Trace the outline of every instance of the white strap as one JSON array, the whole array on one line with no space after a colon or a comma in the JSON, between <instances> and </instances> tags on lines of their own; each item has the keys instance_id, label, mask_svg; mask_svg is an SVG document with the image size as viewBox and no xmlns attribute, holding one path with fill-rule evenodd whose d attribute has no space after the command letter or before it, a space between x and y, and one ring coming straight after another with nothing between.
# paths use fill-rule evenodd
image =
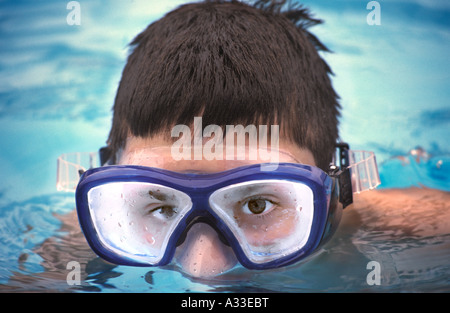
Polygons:
<instances>
[{"instance_id":1,"label":"white strap","mask_svg":"<svg viewBox=\"0 0 450 313\"><path fill-rule=\"evenodd\" d=\"M348 150L349 163L349 167L352 183L352 190L354 194L359 193L363 191L374 189L381 183L378 171L375 154L373 152L365 151L352 150Z\"/></svg>"},{"instance_id":2,"label":"white strap","mask_svg":"<svg viewBox=\"0 0 450 313\"><path fill-rule=\"evenodd\" d=\"M57 182L56 186L58 191L75 192L80 176L79 171L81 170L85 171L90 168L100 167L98 153L96 152L78 152L60 155L57 160ZM348 150L349 163L350 163L349 167L352 183L352 189L353 193L359 193L363 191L373 189L380 185L380 180L375 156L373 152L352 150Z\"/></svg>"},{"instance_id":3,"label":"white strap","mask_svg":"<svg viewBox=\"0 0 450 313\"><path fill-rule=\"evenodd\" d=\"M61 155L57 160L57 180L56 187L58 191L74 192L76 188L79 181L80 174L79 172L80 170L84 171L90 168L98 167L99 165L98 152L77 152L75 153L69 153Z\"/></svg>"}]
</instances>

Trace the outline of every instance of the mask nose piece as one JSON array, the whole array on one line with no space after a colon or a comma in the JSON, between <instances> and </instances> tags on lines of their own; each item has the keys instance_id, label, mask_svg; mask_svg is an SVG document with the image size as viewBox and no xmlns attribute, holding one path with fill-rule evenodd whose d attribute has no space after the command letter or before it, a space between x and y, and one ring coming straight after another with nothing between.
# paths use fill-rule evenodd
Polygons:
<instances>
[{"instance_id":1,"label":"mask nose piece","mask_svg":"<svg viewBox=\"0 0 450 313\"><path fill-rule=\"evenodd\" d=\"M197 222L190 227L181 244L177 247L175 255L175 260L182 268L184 272L194 277L205 278L217 276L235 266L237 261L233 251L229 246L223 244L216 230L208 224Z\"/></svg>"},{"instance_id":2,"label":"mask nose piece","mask_svg":"<svg viewBox=\"0 0 450 313\"><path fill-rule=\"evenodd\" d=\"M221 231L217 228L215 224L210 221L211 220L205 217L199 216L190 222L186 228L180 236L176 244L177 247L183 244L186 238L187 234L194 225L198 223L202 223L206 224L215 230L220 241L220 242L229 247L231 247L230 243L228 241L223 235Z\"/></svg>"}]
</instances>

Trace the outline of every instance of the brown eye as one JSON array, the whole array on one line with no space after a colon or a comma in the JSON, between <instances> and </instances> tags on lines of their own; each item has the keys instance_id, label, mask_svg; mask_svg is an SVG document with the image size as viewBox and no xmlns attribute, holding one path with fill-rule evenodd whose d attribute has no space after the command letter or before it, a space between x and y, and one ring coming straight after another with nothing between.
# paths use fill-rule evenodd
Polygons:
<instances>
[{"instance_id":1,"label":"brown eye","mask_svg":"<svg viewBox=\"0 0 450 313\"><path fill-rule=\"evenodd\" d=\"M259 214L265 211L266 207L266 202L268 201L261 199L255 199L248 201L247 205L249 210L250 211L255 214Z\"/></svg>"}]
</instances>

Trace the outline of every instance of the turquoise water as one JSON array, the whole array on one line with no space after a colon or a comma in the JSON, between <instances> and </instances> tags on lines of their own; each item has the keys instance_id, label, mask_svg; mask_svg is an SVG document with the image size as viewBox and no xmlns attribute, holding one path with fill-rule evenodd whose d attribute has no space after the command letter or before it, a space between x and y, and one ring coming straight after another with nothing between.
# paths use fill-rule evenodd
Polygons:
<instances>
[{"instance_id":1,"label":"turquoise water","mask_svg":"<svg viewBox=\"0 0 450 313\"><path fill-rule=\"evenodd\" d=\"M304 1L316 15L327 22L313 30L335 53L324 55L335 73L333 80L342 102L341 136L353 149L375 150L379 163L383 190L423 187L444 191L425 198L440 206L438 210L412 208L408 211L401 207L385 212L384 216L398 212L398 224L384 228L379 225L384 218L369 210L348 210L338 233L326 249L306 263L277 271L251 272L238 268L224 276L211 281L194 280L184 276L175 268L134 268L108 265L94 256L86 244L76 222L73 194L56 193L56 158L62 153L78 151L95 151L104 144L110 127L112 104L127 54L127 44L144 27L184 1L107 1L80 1L81 25L68 25L66 19L68 12L65 1L5 1L0 2L0 148L0 291L152 292L219 291L279 291L292 292L315 291L336 292L359 291L367 292L390 291L450 291L450 208L448 202L450 164L448 139L450 127L449 89L450 5L442 1L381 1L381 26L369 26L366 22L367 10L364 1ZM381 285L369 285L367 263L374 260L381 264ZM81 285L69 285L66 279L71 272L66 264L76 260L81 266Z\"/></svg>"}]
</instances>

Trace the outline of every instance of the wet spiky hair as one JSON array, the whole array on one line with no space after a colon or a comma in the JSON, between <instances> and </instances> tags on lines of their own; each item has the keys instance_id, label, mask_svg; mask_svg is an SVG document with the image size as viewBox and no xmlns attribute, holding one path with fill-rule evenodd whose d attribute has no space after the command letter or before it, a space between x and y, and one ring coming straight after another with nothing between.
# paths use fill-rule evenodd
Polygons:
<instances>
[{"instance_id":1,"label":"wet spiky hair","mask_svg":"<svg viewBox=\"0 0 450 313\"><path fill-rule=\"evenodd\" d=\"M235 0L229 1L208 1L183 5L150 25L131 42L132 51L125 66L115 101L113 123L108 142L113 154L125 145L127 136L149 137L159 134L169 134L172 127L178 124L191 125L195 116L203 116L203 125L271 125L278 124L280 128L280 140L287 140L313 152L317 165L323 169L327 168L334 152L334 145L338 137L338 119L340 106L329 77L331 70L317 51L329 51L307 28L320 23L318 19L312 18L308 10L300 5L291 5L285 1L256 1L252 6Z\"/></svg>"},{"instance_id":2,"label":"wet spiky hair","mask_svg":"<svg viewBox=\"0 0 450 313\"><path fill-rule=\"evenodd\" d=\"M280 0L282 1L270 0L258 0L252 5L255 7L264 11L273 13L274 14L280 14L284 16L292 22L298 28L305 33L310 42L314 45L317 50L320 51L331 52L316 36L309 32L308 28L323 23L323 20L314 18L313 17L309 9L305 7L301 4L297 2L292 3L292 1Z\"/></svg>"}]
</instances>

